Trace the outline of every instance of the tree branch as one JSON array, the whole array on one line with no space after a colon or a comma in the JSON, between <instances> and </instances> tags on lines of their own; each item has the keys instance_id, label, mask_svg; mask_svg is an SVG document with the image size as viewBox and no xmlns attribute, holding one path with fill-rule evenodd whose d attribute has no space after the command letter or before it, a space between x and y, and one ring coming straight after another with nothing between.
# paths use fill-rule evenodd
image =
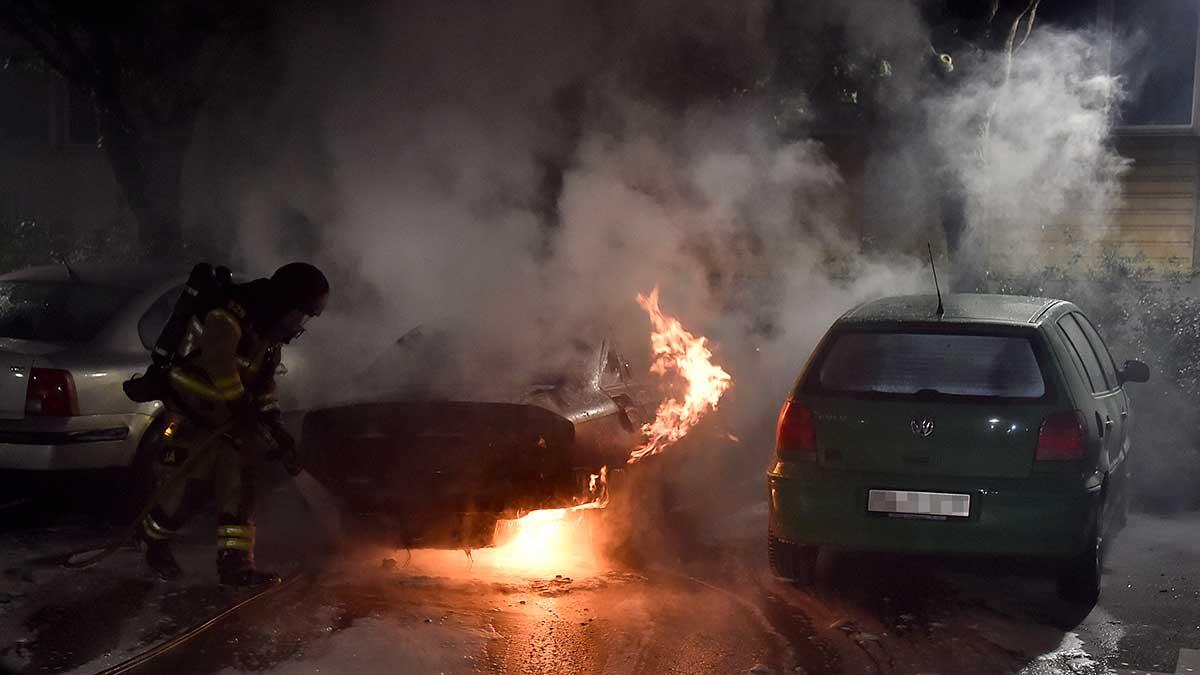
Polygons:
<instances>
[{"instance_id":1,"label":"tree branch","mask_svg":"<svg viewBox=\"0 0 1200 675\"><path fill-rule=\"evenodd\" d=\"M1026 24L1025 33L1017 47L1018 50L1023 46L1030 36L1036 16L1037 10L1041 0L1031 0L1028 10L1028 16Z\"/></svg>"},{"instance_id":2,"label":"tree branch","mask_svg":"<svg viewBox=\"0 0 1200 675\"><path fill-rule=\"evenodd\" d=\"M1021 42L1022 46L1032 30L1035 13L1041 0L1029 0L1028 4L1016 17L1010 27L1005 44L1005 51L1006 55L1004 81L1005 85L1009 81L1015 52L1021 46L1016 44L1016 37L1019 32L1022 21L1028 17L1025 35Z\"/></svg>"},{"instance_id":3,"label":"tree branch","mask_svg":"<svg viewBox=\"0 0 1200 675\"><path fill-rule=\"evenodd\" d=\"M12 33L26 42L37 52L43 61L65 78L85 87L92 87L91 73L84 60L71 60L80 53L78 49L68 49L60 44L54 44L50 41L61 41L61 37L53 35L52 27L46 25L46 17L34 16L35 10L26 3L14 3L9 11L0 13L0 24L4 25Z\"/></svg>"}]
</instances>

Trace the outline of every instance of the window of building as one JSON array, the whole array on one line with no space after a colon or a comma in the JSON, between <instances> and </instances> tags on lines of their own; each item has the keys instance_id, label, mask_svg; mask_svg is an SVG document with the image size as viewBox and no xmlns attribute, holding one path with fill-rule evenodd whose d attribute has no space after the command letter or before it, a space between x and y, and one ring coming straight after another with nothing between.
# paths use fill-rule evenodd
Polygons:
<instances>
[{"instance_id":1,"label":"window of building","mask_svg":"<svg viewBox=\"0 0 1200 675\"><path fill-rule=\"evenodd\" d=\"M1194 113L1200 4L1194 0L1113 0L1113 30L1117 48L1114 53L1114 68L1123 79L1129 95L1118 112L1118 125L1126 127L1155 126L1193 126Z\"/></svg>"},{"instance_id":2,"label":"window of building","mask_svg":"<svg viewBox=\"0 0 1200 675\"><path fill-rule=\"evenodd\" d=\"M4 103L0 107L0 142L42 144L50 144L52 125L52 92L53 76L42 70L20 67L0 68L0 98Z\"/></svg>"}]
</instances>

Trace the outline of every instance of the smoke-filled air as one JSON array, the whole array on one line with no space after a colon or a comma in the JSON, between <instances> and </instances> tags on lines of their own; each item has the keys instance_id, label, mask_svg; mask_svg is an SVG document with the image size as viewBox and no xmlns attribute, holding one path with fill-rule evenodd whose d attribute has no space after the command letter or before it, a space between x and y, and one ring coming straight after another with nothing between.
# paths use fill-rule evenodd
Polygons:
<instances>
[{"instance_id":1,"label":"smoke-filled air","mask_svg":"<svg viewBox=\"0 0 1200 675\"><path fill-rule=\"evenodd\" d=\"M1200 666L1200 282L1200 7L1195 0L273 0L7 1L0 13L0 672L299 672L859 674L1188 672Z\"/></svg>"},{"instance_id":2,"label":"smoke-filled air","mask_svg":"<svg viewBox=\"0 0 1200 675\"><path fill-rule=\"evenodd\" d=\"M469 327L471 347L454 350L454 388L503 388L539 375L526 370L570 358L571 343L613 335L643 370L649 366L646 322L635 295L659 285L663 304L708 337L737 382L725 405L731 431L755 445L745 456L756 467L765 461L775 407L828 322L859 302L886 294L933 290L924 245L932 241L950 288L961 290L1009 259L988 255L999 246L1023 265L1047 258L1036 236L1042 224L1075 213L1085 239L1100 231L1124 163L1108 143L1108 114L1121 83L1100 73L1097 43L1084 33L1038 30L1007 54L968 54L970 66L930 67L933 33L908 3L839 3L838 8L790 7L781 19L768 3L660 2L647 3L526 2L514 7L471 2L379 5L349 13L312 12L290 20L273 35L284 55L254 76L279 78L264 96L260 110L212 120L213 128L242 128L253 149L241 170L215 176L215 193L191 196L196 224L230 220L247 267L264 268L301 253L328 263L337 279L331 320L314 326L304 351L322 355L296 368L294 392L307 402L354 393L351 381L409 329L429 324ZM822 140L853 129L856 119L819 118L807 101L805 73L785 73L789 60L775 46L780 29L844 33L847 49L871 54L901 124L853 161L867 170L848 182ZM939 193L959 183L965 220L952 230L965 260L948 260ZM204 154L232 151L216 145L198 150L197 174L203 175ZM932 84L958 75L949 89Z\"/></svg>"}]
</instances>

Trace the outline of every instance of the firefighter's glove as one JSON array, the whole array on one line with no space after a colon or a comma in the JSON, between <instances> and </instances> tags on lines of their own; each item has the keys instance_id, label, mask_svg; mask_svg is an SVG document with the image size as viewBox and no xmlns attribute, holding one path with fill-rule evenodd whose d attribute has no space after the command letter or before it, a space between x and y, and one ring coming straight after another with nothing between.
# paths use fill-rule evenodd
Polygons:
<instances>
[{"instance_id":1,"label":"firefighter's glove","mask_svg":"<svg viewBox=\"0 0 1200 675\"><path fill-rule=\"evenodd\" d=\"M268 427L276 427L281 426L282 414L278 407L272 407L269 409L264 411L260 408L258 415L259 422Z\"/></svg>"},{"instance_id":2,"label":"firefighter's glove","mask_svg":"<svg viewBox=\"0 0 1200 675\"><path fill-rule=\"evenodd\" d=\"M274 450L272 459L279 459L290 476L296 476L303 470L294 438L280 424L274 424L269 427L269 432L273 442Z\"/></svg>"},{"instance_id":3,"label":"firefighter's glove","mask_svg":"<svg viewBox=\"0 0 1200 675\"><path fill-rule=\"evenodd\" d=\"M283 466L290 476L298 476L304 469L298 454L294 446L289 450L284 452L282 459Z\"/></svg>"},{"instance_id":4,"label":"firefighter's glove","mask_svg":"<svg viewBox=\"0 0 1200 675\"><path fill-rule=\"evenodd\" d=\"M267 460L278 460L283 459L287 454L295 452L295 441L289 433L279 425L275 424L264 424L262 428L269 441L268 447L270 448L266 455Z\"/></svg>"}]
</instances>

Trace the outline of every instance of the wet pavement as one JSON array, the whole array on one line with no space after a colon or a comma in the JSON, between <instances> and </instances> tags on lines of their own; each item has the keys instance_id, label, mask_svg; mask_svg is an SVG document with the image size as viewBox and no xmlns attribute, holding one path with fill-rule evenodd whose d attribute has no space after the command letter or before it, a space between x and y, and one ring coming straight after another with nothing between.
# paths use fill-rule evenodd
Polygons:
<instances>
[{"instance_id":1,"label":"wet pavement","mask_svg":"<svg viewBox=\"0 0 1200 675\"><path fill-rule=\"evenodd\" d=\"M1109 612L1122 633L1115 652L1116 666L1174 673L1180 648L1200 649L1200 517L1193 513L1167 519L1135 514L1108 558L1101 606ZM1191 672L1200 673L1200 666Z\"/></svg>"},{"instance_id":2,"label":"wet pavement","mask_svg":"<svg viewBox=\"0 0 1200 675\"><path fill-rule=\"evenodd\" d=\"M423 566L415 570L365 570L347 562L351 569L330 570L253 609L196 642L165 668L178 673L227 672L332 672L673 673L748 672L765 664L791 662L793 653L786 637L777 634L757 607L735 595L675 576L610 571L585 578L473 579L452 572L450 576L428 576ZM466 562L443 559L442 565L466 569Z\"/></svg>"},{"instance_id":3,"label":"wet pavement","mask_svg":"<svg viewBox=\"0 0 1200 675\"><path fill-rule=\"evenodd\" d=\"M1090 607L1058 601L1053 582L1022 568L893 556L838 554L822 556L818 587L801 589L770 576L755 527L758 506L745 509L745 525L680 552L672 541L669 555L517 574L490 563L487 553L415 551L410 560L404 553L368 546L349 547L323 556L316 512L297 529L275 516L309 509L286 481L269 491L260 525L265 536L260 558L310 570L297 582L256 604L141 672L664 673L1024 673L1187 672L1179 650L1200 646L1200 545L1196 542L1200 513L1165 518L1136 513L1110 552L1100 603ZM239 598L214 588L207 524L198 522L180 548L189 574L179 584L148 580L134 551L123 552L90 571L70 572L37 563L49 553L103 538L99 522L76 514L26 513L26 519L1 516L4 574L0 597L0 669L13 673L95 672L154 644Z\"/></svg>"},{"instance_id":4,"label":"wet pavement","mask_svg":"<svg viewBox=\"0 0 1200 675\"><path fill-rule=\"evenodd\" d=\"M110 507L112 485L73 485L53 493L38 493L32 499L18 498L0 506L0 673L92 673L115 664L194 625L236 601L242 594L217 586L214 545L216 521L213 513L199 515L184 529L174 548L185 574L178 582L164 583L149 573L137 550L125 546L94 567L71 571L60 566L68 552L99 547L126 534L128 525ZM270 550L281 571L297 570L303 561L322 548L312 525L294 516L307 512L307 506L281 470L265 475L260 537L263 550ZM9 495L20 491L23 486L8 483L1 488Z\"/></svg>"}]
</instances>

